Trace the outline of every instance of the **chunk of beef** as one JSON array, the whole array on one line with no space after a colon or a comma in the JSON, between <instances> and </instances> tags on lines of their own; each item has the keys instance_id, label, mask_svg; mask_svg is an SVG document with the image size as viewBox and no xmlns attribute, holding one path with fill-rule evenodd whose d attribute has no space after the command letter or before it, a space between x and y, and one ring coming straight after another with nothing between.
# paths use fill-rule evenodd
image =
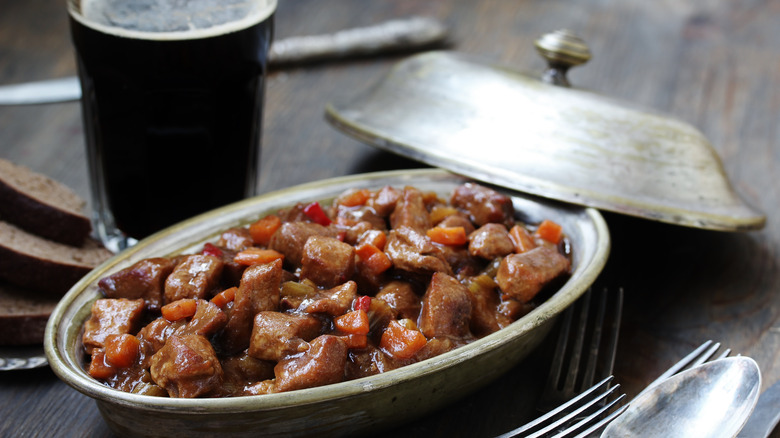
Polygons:
<instances>
[{"instance_id":1,"label":"chunk of beef","mask_svg":"<svg viewBox=\"0 0 780 438\"><path fill-rule=\"evenodd\" d=\"M283 311L291 309L299 309L301 305L305 302L309 303L318 298L320 291L317 287L308 281L300 282L294 280L283 282L280 288L280 307Z\"/></svg>"},{"instance_id":2,"label":"chunk of beef","mask_svg":"<svg viewBox=\"0 0 780 438\"><path fill-rule=\"evenodd\" d=\"M413 187L405 187L401 196L398 200L395 208L390 216L390 222L391 228L396 229L402 227L409 227L419 232L423 232L432 226L429 213L425 206L423 194L417 189Z\"/></svg>"},{"instance_id":3,"label":"chunk of beef","mask_svg":"<svg viewBox=\"0 0 780 438\"><path fill-rule=\"evenodd\" d=\"M465 338L471 335L469 328L472 309L471 297L467 288L451 276L443 273L438 272L433 275L430 283L423 297L419 325L421 331L427 338L442 337Z\"/></svg>"},{"instance_id":4,"label":"chunk of beef","mask_svg":"<svg viewBox=\"0 0 780 438\"><path fill-rule=\"evenodd\" d=\"M356 245L360 236L367 231L374 229L370 223L363 221L354 222L339 220L338 224L335 222L329 225L329 228L333 228L337 230L337 235L342 241L351 245Z\"/></svg>"},{"instance_id":5,"label":"chunk of beef","mask_svg":"<svg viewBox=\"0 0 780 438\"><path fill-rule=\"evenodd\" d=\"M105 346L105 341L108 336L114 334L130 334L135 333L141 321L145 306L144 300L139 298L134 300L122 298L103 298L95 301L91 307L91 318L85 322L82 340L86 352L91 355L93 348L101 348Z\"/></svg>"},{"instance_id":6,"label":"chunk of beef","mask_svg":"<svg viewBox=\"0 0 780 438\"><path fill-rule=\"evenodd\" d=\"M329 288L342 284L351 278L355 270L355 250L353 246L333 238L321 236L311 236L304 246L302 255L300 276L304 279L308 279L320 286Z\"/></svg>"},{"instance_id":7,"label":"chunk of beef","mask_svg":"<svg viewBox=\"0 0 780 438\"><path fill-rule=\"evenodd\" d=\"M409 272L425 275L430 275L434 272L441 272L452 274L451 268L445 259L441 249L433 244L427 236L411 228L404 226L390 231L388 238L385 252L396 268Z\"/></svg>"},{"instance_id":8,"label":"chunk of beef","mask_svg":"<svg viewBox=\"0 0 780 438\"><path fill-rule=\"evenodd\" d=\"M354 350L350 352L348 361L346 367L346 378L349 380L370 376L382 373L398 368L399 366L398 362L389 355L385 354L376 347L369 344L367 348L360 350Z\"/></svg>"},{"instance_id":9,"label":"chunk of beef","mask_svg":"<svg viewBox=\"0 0 780 438\"><path fill-rule=\"evenodd\" d=\"M479 227L487 223L501 223L509 228L514 222L514 208L511 198L492 189L473 183L466 183L454 189L451 199L452 205L463 210L468 214L471 221Z\"/></svg>"},{"instance_id":10,"label":"chunk of beef","mask_svg":"<svg viewBox=\"0 0 780 438\"><path fill-rule=\"evenodd\" d=\"M313 300L304 301L301 306L303 311L307 313L324 313L333 316L338 316L347 312L351 307L352 303L357 296L357 285L353 280L325 291L318 292Z\"/></svg>"},{"instance_id":11,"label":"chunk of beef","mask_svg":"<svg viewBox=\"0 0 780 438\"><path fill-rule=\"evenodd\" d=\"M374 210L375 209L366 206L354 207L344 207L342 206L337 209L336 218L336 222L346 225L352 224L356 225L361 223L360 227L364 229L370 229L385 230L387 227L387 223L384 217L378 215Z\"/></svg>"},{"instance_id":12,"label":"chunk of beef","mask_svg":"<svg viewBox=\"0 0 780 438\"><path fill-rule=\"evenodd\" d=\"M249 385L247 385L243 388L243 392L239 395L257 395L270 394L276 392L275 379L269 379L262 381Z\"/></svg>"},{"instance_id":13,"label":"chunk of beef","mask_svg":"<svg viewBox=\"0 0 780 438\"><path fill-rule=\"evenodd\" d=\"M309 348L308 342L319 336L323 324L317 318L307 315L293 315L270 311L258 313L255 317L248 353L252 357L263 360L278 361L290 355L301 353Z\"/></svg>"},{"instance_id":14,"label":"chunk of beef","mask_svg":"<svg viewBox=\"0 0 780 438\"><path fill-rule=\"evenodd\" d=\"M509 233L504 225L495 223L489 223L484 225L469 235L469 254L476 257L480 257L489 260L504 256L514 251L514 244Z\"/></svg>"},{"instance_id":15,"label":"chunk of beef","mask_svg":"<svg viewBox=\"0 0 780 438\"><path fill-rule=\"evenodd\" d=\"M228 396L234 396L245 395L244 388L253 384L273 378L274 374L273 370L275 362L257 359L251 356L245 351L240 354L223 359L221 363L223 371L223 395Z\"/></svg>"},{"instance_id":16,"label":"chunk of beef","mask_svg":"<svg viewBox=\"0 0 780 438\"><path fill-rule=\"evenodd\" d=\"M159 257L141 260L129 267L101 279L98 285L107 298L144 299L149 310L158 310L162 305L165 280L173 270L176 263L173 259Z\"/></svg>"},{"instance_id":17,"label":"chunk of beef","mask_svg":"<svg viewBox=\"0 0 780 438\"><path fill-rule=\"evenodd\" d=\"M221 259L215 256L203 254L187 255L174 269L165 282L165 302L169 303L186 298L206 298L214 289L218 287L223 269L223 263Z\"/></svg>"},{"instance_id":18,"label":"chunk of beef","mask_svg":"<svg viewBox=\"0 0 780 438\"><path fill-rule=\"evenodd\" d=\"M148 362L155 353L164 346L167 339L171 336L178 330L186 325L186 320L182 319L174 322L171 322L162 317L158 317L139 331L137 336L141 342L141 350L145 359L143 366L147 369L149 365Z\"/></svg>"},{"instance_id":19,"label":"chunk of beef","mask_svg":"<svg viewBox=\"0 0 780 438\"><path fill-rule=\"evenodd\" d=\"M417 321L420 311L420 298L414 290L413 286L408 282L396 280L386 284L376 295L375 298L383 300L396 310L399 317Z\"/></svg>"},{"instance_id":20,"label":"chunk of beef","mask_svg":"<svg viewBox=\"0 0 780 438\"><path fill-rule=\"evenodd\" d=\"M193 398L219 392L223 378L223 373L221 365L211 344L206 338L200 335L191 334L182 336L175 335L168 338L164 347L159 350L151 359L150 370L152 378L156 384L165 389L170 397Z\"/></svg>"},{"instance_id":21,"label":"chunk of beef","mask_svg":"<svg viewBox=\"0 0 780 438\"><path fill-rule=\"evenodd\" d=\"M463 344L455 339L447 337L439 337L437 338L429 339L425 346L417 352L410 362L417 362L431 358L452 350Z\"/></svg>"},{"instance_id":22,"label":"chunk of beef","mask_svg":"<svg viewBox=\"0 0 780 438\"><path fill-rule=\"evenodd\" d=\"M385 301L381 299L371 299L369 310L367 312L369 319L369 337L377 343L380 342L383 333L391 321L398 319L398 312Z\"/></svg>"},{"instance_id":23,"label":"chunk of beef","mask_svg":"<svg viewBox=\"0 0 780 438\"><path fill-rule=\"evenodd\" d=\"M269 310L278 310L280 302L280 286L283 275L282 263L279 259L268 264L254 265L246 269L234 298L232 307L229 312L227 323L219 338L219 345L228 353L235 353L244 349L249 345L254 316L259 312Z\"/></svg>"},{"instance_id":24,"label":"chunk of beef","mask_svg":"<svg viewBox=\"0 0 780 438\"><path fill-rule=\"evenodd\" d=\"M247 301L254 313L261 311L278 309L280 300L279 289L283 276L282 262L278 260L264 264L254 265L246 269L242 277L234 302L238 305L243 306Z\"/></svg>"},{"instance_id":25,"label":"chunk of beef","mask_svg":"<svg viewBox=\"0 0 780 438\"><path fill-rule=\"evenodd\" d=\"M135 394L159 397L164 397L168 396L167 391L159 386L154 382L148 369L144 368L131 370L138 374L135 377L127 376L122 385L125 388L116 387L118 389Z\"/></svg>"},{"instance_id":26,"label":"chunk of beef","mask_svg":"<svg viewBox=\"0 0 780 438\"><path fill-rule=\"evenodd\" d=\"M471 234L475 229L473 223L466 217L460 214L451 214L440 221L437 226L446 228L451 227L463 227L467 235Z\"/></svg>"},{"instance_id":27,"label":"chunk of beef","mask_svg":"<svg viewBox=\"0 0 780 438\"><path fill-rule=\"evenodd\" d=\"M475 275L484 267L485 263L484 259L474 257L469 254L468 248L463 246L441 245L437 245L443 257L451 268L453 274L459 277L467 277Z\"/></svg>"},{"instance_id":28,"label":"chunk of beef","mask_svg":"<svg viewBox=\"0 0 780 438\"><path fill-rule=\"evenodd\" d=\"M217 246L223 248L233 251L241 251L254 245L254 242L248 228L244 227L234 227L223 232L217 242Z\"/></svg>"},{"instance_id":29,"label":"chunk of beef","mask_svg":"<svg viewBox=\"0 0 780 438\"><path fill-rule=\"evenodd\" d=\"M370 199L367 204L381 217L386 217L390 215L396 207L397 203L401 196L402 192L401 190L391 186L386 186L376 192L375 196Z\"/></svg>"},{"instance_id":30,"label":"chunk of beef","mask_svg":"<svg viewBox=\"0 0 780 438\"><path fill-rule=\"evenodd\" d=\"M530 301L548 282L568 272L570 268L570 261L553 246L541 246L523 253L509 255L502 260L496 275L496 279L501 290L505 294L523 303Z\"/></svg>"},{"instance_id":31,"label":"chunk of beef","mask_svg":"<svg viewBox=\"0 0 780 438\"><path fill-rule=\"evenodd\" d=\"M344 381L348 347L344 340L339 337L330 335L323 335L318 337L310 343L310 348L305 353L280 361L274 368L276 377L275 390L280 392L315 387Z\"/></svg>"},{"instance_id":32,"label":"chunk of beef","mask_svg":"<svg viewBox=\"0 0 780 438\"><path fill-rule=\"evenodd\" d=\"M311 236L320 236L335 237L336 231L319 224L306 222L284 222L273 235L269 244L269 248L273 249L285 255L285 263L291 267L296 268L300 267L303 254L303 249L306 242Z\"/></svg>"},{"instance_id":33,"label":"chunk of beef","mask_svg":"<svg viewBox=\"0 0 780 438\"><path fill-rule=\"evenodd\" d=\"M209 337L215 334L225 326L228 318L224 312L215 304L210 301L204 300L198 300L197 305L196 312L180 333L183 334L197 334L205 337Z\"/></svg>"},{"instance_id":34,"label":"chunk of beef","mask_svg":"<svg viewBox=\"0 0 780 438\"><path fill-rule=\"evenodd\" d=\"M479 337L482 337L499 330L500 328L497 318L498 307L500 303L500 297L496 290L497 286L493 279L485 275L472 278L469 284L468 289L471 294L472 302L472 313L470 321L470 328L471 332Z\"/></svg>"},{"instance_id":35,"label":"chunk of beef","mask_svg":"<svg viewBox=\"0 0 780 438\"><path fill-rule=\"evenodd\" d=\"M532 302L522 303L507 296L502 296L499 304L497 308L496 319L499 326L503 328L527 314L536 307Z\"/></svg>"},{"instance_id":36,"label":"chunk of beef","mask_svg":"<svg viewBox=\"0 0 780 438\"><path fill-rule=\"evenodd\" d=\"M310 222L309 217L303 212L307 204L302 203L298 203L290 208L278 211L276 214L283 222Z\"/></svg>"}]
</instances>

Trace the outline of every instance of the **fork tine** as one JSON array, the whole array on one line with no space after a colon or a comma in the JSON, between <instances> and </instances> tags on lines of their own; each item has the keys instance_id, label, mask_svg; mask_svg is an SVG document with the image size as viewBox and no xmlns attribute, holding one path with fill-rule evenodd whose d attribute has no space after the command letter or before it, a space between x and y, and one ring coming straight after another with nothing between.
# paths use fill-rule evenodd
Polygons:
<instances>
[{"instance_id":1,"label":"fork tine","mask_svg":"<svg viewBox=\"0 0 780 438\"><path fill-rule=\"evenodd\" d=\"M569 438L575 433L579 433L572 438L585 438L600 430L613 420L629 407L630 402L615 410L611 410L612 406L616 404L626 396L624 394L600 411L595 412L591 415L582 419L575 424L567 426L565 429L558 431L556 435L552 435L552 438ZM685 369L692 368L710 360L715 360L730 356L731 350L727 349L715 357L716 352L720 349L721 344L708 340L694 350L672 366L637 395L635 398L639 397L661 381L670 377ZM580 432L581 427L588 427L587 429ZM597 420L596 424L587 425ZM609 414L604 416L605 412Z\"/></svg>"},{"instance_id":2,"label":"fork tine","mask_svg":"<svg viewBox=\"0 0 780 438\"><path fill-rule=\"evenodd\" d=\"M623 298L624 293L621 287L614 292L614 297L610 300L610 291L604 288L598 297L597 320L592 334L587 363L583 377L581 387L593 385L596 373L600 366L601 375L612 375L617 348L619 330L622 316ZM608 300L612 304L611 308L607 309ZM612 316L608 321L606 317L608 313ZM601 340L605 334L608 339Z\"/></svg>"},{"instance_id":3,"label":"fork tine","mask_svg":"<svg viewBox=\"0 0 780 438\"><path fill-rule=\"evenodd\" d=\"M672 366L649 385L649 387L660 381L667 379L695 361L699 356L713 344L713 340L708 340L700 346ZM720 345L715 343L716 348Z\"/></svg>"},{"instance_id":4,"label":"fork tine","mask_svg":"<svg viewBox=\"0 0 780 438\"><path fill-rule=\"evenodd\" d=\"M615 298L612 302L612 306L611 313L613 317L610 322L608 329L608 338L605 350L606 354L604 355L606 364L604 374L613 374L614 366L617 350L618 341L620 328L622 320L622 313L624 297L624 292L623 288L618 288L615 294Z\"/></svg>"},{"instance_id":5,"label":"fork tine","mask_svg":"<svg viewBox=\"0 0 780 438\"><path fill-rule=\"evenodd\" d=\"M554 419L560 415L565 415L561 418L567 421L575 416L578 411L582 412L582 406L587 408L600 401L617 391L620 385L608 386L615 377L609 376L582 393L545 414L526 424L502 435L496 438L505 438L517 436L522 433L532 431L540 427L544 427L539 431L533 432L533 435L522 435L528 438L535 436L541 431L549 431L548 426L541 426L552 421L556 428L565 421L556 424L554 423L559 421ZM600 391L605 391L600 396L592 397Z\"/></svg>"},{"instance_id":6,"label":"fork tine","mask_svg":"<svg viewBox=\"0 0 780 438\"><path fill-rule=\"evenodd\" d=\"M537 407L540 412L547 412L591 386L598 380L612 374L617 344L617 337L620 325L623 292L620 288L615 294L606 288L597 292L590 287L574 304L568 307L562 316L555 351L547 381Z\"/></svg>"},{"instance_id":7,"label":"fork tine","mask_svg":"<svg viewBox=\"0 0 780 438\"><path fill-rule=\"evenodd\" d=\"M613 411L596 423L573 438L585 438L604 427L624 412L630 405L626 404ZM611 403L582 421L583 422L588 421L589 422L598 418L626 397L624 393L620 397L613 401ZM566 438L579 429L579 422L576 426L550 438Z\"/></svg>"},{"instance_id":8,"label":"fork tine","mask_svg":"<svg viewBox=\"0 0 780 438\"><path fill-rule=\"evenodd\" d=\"M570 352L569 364L573 364L569 369L567 373L563 388L564 393L569 394L576 394L576 390L577 380L580 368L581 359L590 312L590 308L592 296L592 290L590 288L581 299L581 305L576 327L574 343ZM596 319L595 327L600 328L602 321ZM588 384L584 384L583 387L592 386L592 381ZM596 355L598 352L598 344L596 344ZM599 312L602 317L603 313Z\"/></svg>"},{"instance_id":9,"label":"fork tine","mask_svg":"<svg viewBox=\"0 0 780 438\"><path fill-rule=\"evenodd\" d=\"M639 393L636 397L638 397L662 381L667 379L684 369L691 368L699 365L712 359L715 354L720 348L722 344L709 340L705 341L705 342L672 366L649 384L646 388ZM731 349L725 349L722 353L714 359L726 357L731 353Z\"/></svg>"},{"instance_id":10,"label":"fork tine","mask_svg":"<svg viewBox=\"0 0 780 438\"><path fill-rule=\"evenodd\" d=\"M564 416L548 425L542 429L530 435L525 436L524 438L539 438L553 432L562 426L570 422L581 418L575 425L567 427L567 433L571 433L588 424L610 409L624 398L626 394L620 394L615 399L610 402L608 398L617 392L621 385L617 384L608 388L605 392L590 400L586 400L584 404L578 407ZM590 411L598 406L596 411L589 414Z\"/></svg>"},{"instance_id":11,"label":"fork tine","mask_svg":"<svg viewBox=\"0 0 780 438\"><path fill-rule=\"evenodd\" d=\"M605 317L607 296L605 291L597 297L597 303L595 322L593 325L593 331L590 340L590 344L587 351L587 357L586 366L583 374L582 383L583 387L592 385L594 380L598 362L601 339ZM580 325L584 337L585 323Z\"/></svg>"},{"instance_id":12,"label":"fork tine","mask_svg":"<svg viewBox=\"0 0 780 438\"><path fill-rule=\"evenodd\" d=\"M588 289L579 300L565 310L559 325L554 354L545 387L536 408L546 414L516 429L501 436L505 438L514 436L535 437L548 436L576 423L578 429L585 428L610 412L623 400L624 395L618 392L619 385L610 386L613 379L611 373L614 362L621 316L623 291L619 289L616 295L606 288L599 292ZM603 379L594 386L593 381L597 379Z\"/></svg>"},{"instance_id":13,"label":"fork tine","mask_svg":"<svg viewBox=\"0 0 780 438\"><path fill-rule=\"evenodd\" d=\"M572 305L565 310L559 331L553 359L551 365L550 372L545 385L544 394L558 389L568 344L574 310Z\"/></svg>"}]
</instances>

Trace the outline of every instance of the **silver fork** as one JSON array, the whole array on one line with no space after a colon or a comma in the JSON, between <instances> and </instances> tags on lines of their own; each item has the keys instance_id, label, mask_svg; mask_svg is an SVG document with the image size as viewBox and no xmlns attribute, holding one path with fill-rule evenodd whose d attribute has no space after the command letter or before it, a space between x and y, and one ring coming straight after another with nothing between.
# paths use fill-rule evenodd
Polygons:
<instances>
[{"instance_id":1,"label":"silver fork","mask_svg":"<svg viewBox=\"0 0 780 438\"><path fill-rule=\"evenodd\" d=\"M680 372L694 367L706 362L727 357L731 354L731 350L727 348L719 352L721 345L720 343L708 340L694 350L672 366L652 382L634 398L638 397L659 383ZM608 415L584 430L579 426L575 425L561 431L554 435L549 436L549 438L586 438L591 436L602 429L610 422L622 413L631 403L630 401L619 409L612 412Z\"/></svg>"},{"instance_id":2,"label":"silver fork","mask_svg":"<svg viewBox=\"0 0 780 438\"><path fill-rule=\"evenodd\" d=\"M618 393L619 385L611 385L613 368L622 311L623 289L612 292L605 288L596 293L590 288L578 301L564 312L549 376L537 408L546 414L498 438L520 437L542 437L564 428L570 433L585 427L610 413L618 406L624 395ZM594 385L597 374L600 381Z\"/></svg>"},{"instance_id":3,"label":"silver fork","mask_svg":"<svg viewBox=\"0 0 780 438\"><path fill-rule=\"evenodd\" d=\"M708 340L702 344L682 359L673 365L650 384L634 398L638 397L662 381L678 373L687 369L692 368L708 361L723 358L730 355L731 349L726 348L718 354L721 344L712 340Z\"/></svg>"}]
</instances>

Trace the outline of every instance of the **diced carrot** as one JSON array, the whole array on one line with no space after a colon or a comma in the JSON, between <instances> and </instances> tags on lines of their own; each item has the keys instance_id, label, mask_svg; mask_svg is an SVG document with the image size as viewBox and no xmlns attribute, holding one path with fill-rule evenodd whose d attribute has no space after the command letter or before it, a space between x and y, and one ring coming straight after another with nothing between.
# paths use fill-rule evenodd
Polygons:
<instances>
[{"instance_id":1,"label":"diced carrot","mask_svg":"<svg viewBox=\"0 0 780 438\"><path fill-rule=\"evenodd\" d=\"M365 243L356 247L355 250L360 259L360 263L368 269L373 274L378 275L392 267L392 262L386 254L374 245L369 243Z\"/></svg>"},{"instance_id":2,"label":"diced carrot","mask_svg":"<svg viewBox=\"0 0 780 438\"><path fill-rule=\"evenodd\" d=\"M349 334L341 337L345 340L348 349L359 349L366 348L368 344L368 336L364 334Z\"/></svg>"},{"instance_id":3,"label":"diced carrot","mask_svg":"<svg viewBox=\"0 0 780 438\"><path fill-rule=\"evenodd\" d=\"M426 231L427 236L434 242L445 245L462 245L467 242L467 238L464 227L433 227Z\"/></svg>"},{"instance_id":4,"label":"diced carrot","mask_svg":"<svg viewBox=\"0 0 780 438\"><path fill-rule=\"evenodd\" d=\"M336 203L343 206L348 207L353 207L363 205L370 199L371 195L370 190L366 189L354 189L346 192L342 194L336 199Z\"/></svg>"},{"instance_id":5,"label":"diced carrot","mask_svg":"<svg viewBox=\"0 0 780 438\"><path fill-rule=\"evenodd\" d=\"M429 215L432 224L437 224L447 217L457 213L458 211L455 207L442 206L434 206Z\"/></svg>"},{"instance_id":6,"label":"diced carrot","mask_svg":"<svg viewBox=\"0 0 780 438\"><path fill-rule=\"evenodd\" d=\"M407 359L413 356L426 345L427 340L423 334L418 330L407 328L397 321L391 321L383 333L380 342L380 348L397 358L402 359Z\"/></svg>"},{"instance_id":7,"label":"diced carrot","mask_svg":"<svg viewBox=\"0 0 780 438\"><path fill-rule=\"evenodd\" d=\"M105 358L105 350L102 348L95 348L92 352L88 373L93 377L97 379L107 379L111 377L116 373L116 369L112 366L106 363Z\"/></svg>"},{"instance_id":8,"label":"diced carrot","mask_svg":"<svg viewBox=\"0 0 780 438\"><path fill-rule=\"evenodd\" d=\"M353 310L362 310L367 312L370 308L371 304L371 296L358 296L353 302Z\"/></svg>"},{"instance_id":9,"label":"diced carrot","mask_svg":"<svg viewBox=\"0 0 780 438\"><path fill-rule=\"evenodd\" d=\"M365 310L354 310L339 316L334 319L334 324L336 328L345 333L350 334L357 334L366 335L369 331L369 319Z\"/></svg>"},{"instance_id":10,"label":"diced carrot","mask_svg":"<svg viewBox=\"0 0 780 438\"><path fill-rule=\"evenodd\" d=\"M358 245L365 243L369 243L375 246L379 249L383 251L387 240L387 236L385 232L380 230L367 230L361 234L358 240Z\"/></svg>"},{"instance_id":11,"label":"diced carrot","mask_svg":"<svg viewBox=\"0 0 780 438\"><path fill-rule=\"evenodd\" d=\"M510 230L510 237L514 244L515 249L515 253L522 253L534 248L536 245L533 238L530 234L526 228L520 225L514 225Z\"/></svg>"},{"instance_id":12,"label":"diced carrot","mask_svg":"<svg viewBox=\"0 0 780 438\"><path fill-rule=\"evenodd\" d=\"M274 250L254 247L250 247L237 253L234 257L234 262L239 264L248 266L252 265L269 263L279 259L283 259L284 255Z\"/></svg>"},{"instance_id":13,"label":"diced carrot","mask_svg":"<svg viewBox=\"0 0 780 438\"><path fill-rule=\"evenodd\" d=\"M557 244L561 241L562 237L562 227L558 224L550 220L545 220L541 222L536 231L536 234L544 240L552 243Z\"/></svg>"},{"instance_id":14,"label":"diced carrot","mask_svg":"<svg viewBox=\"0 0 780 438\"><path fill-rule=\"evenodd\" d=\"M266 246L270 243L271 238L276 231L281 227L282 221L278 216L272 214L264 217L251 224L249 227L250 234L255 244Z\"/></svg>"},{"instance_id":15,"label":"diced carrot","mask_svg":"<svg viewBox=\"0 0 780 438\"><path fill-rule=\"evenodd\" d=\"M185 318L191 317L196 313L197 307L197 299L185 298L166 304L160 309L163 317L167 320L173 322Z\"/></svg>"},{"instance_id":16,"label":"diced carrot","mask_svg":"<svg viewBox=\"0 0 780 438\"><path fill-rule=\"evenodd\" d=\"M401 326L407 329L415 330L419 330L419 329L415 321L411 319L408 318L398 319L397 321Z\"/></svg>"},{"instance_id":17,"label":"diced carrot","mask_svg":"<svg viewBox=\"0 0 780 438\"><path fill-rule=\"evenodd\" d=\"M210 301L222 309L225 306L230 302L234 300L235 294L238 289L237 287L233 287L226 289L219 293L214 296Z\"/></svg>"},{"instance_id":18,"label":"diced carrot","mask_svg":"<svg viewBox=\"0 0 780 438\"><path fill-rule=\"evenodd\" d=\"M105 361L111 365L120 368L127 368L134 364L138 358L140 353L140 339L131 334L114 334L107 336L105 343Z\"/></svg>"}]
</instances>

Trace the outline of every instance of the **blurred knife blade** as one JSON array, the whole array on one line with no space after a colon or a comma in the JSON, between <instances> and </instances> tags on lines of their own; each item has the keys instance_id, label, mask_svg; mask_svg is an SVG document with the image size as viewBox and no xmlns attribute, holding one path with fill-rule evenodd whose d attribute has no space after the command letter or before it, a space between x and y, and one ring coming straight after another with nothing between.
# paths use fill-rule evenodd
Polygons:
<instances>
[{"instance_id":1,"label":"blurred knife blade","mask_svg":"<svg viewBox=\"0 0 780 438\"><path fill-rule=\"evenodd\" d=\"M14 105L35 104L59 102L71 101L80 99L81 95L81 90L78 78L74 76L55 79L10 85L0 86L0 104L5 105Z\"/></svg>"},{"instance_id":2,"label":"blurred knife blade","mask_svg":"<svg viewBox=\"0 0 780 438\"><path fill-rule=\"evenodd\" d=\"M445 41L447 34L445 26L436 20L425 17L412 17L402 19L392 20L370 26L343 30L332 34L292 37L273 42L269 51L268 58L269 67L276 68L306 63L327 61L402 51L430 48ZM77 100L81 98L81 89L77 76L0 86L0 105L20 105L62 102Z\"/></svg>"},{"instance_id":3,"label":"blurred knife blade","mask_svg":"<svg viewBox=\"0 0 780 438\"><path fill-rule=\"evenodd\" d=\"M738 438L766 438L772 433L780 420L780 382L778 382L762 393L754 410L746 424L739 433Z\"/></svg>"}]
</instances>

